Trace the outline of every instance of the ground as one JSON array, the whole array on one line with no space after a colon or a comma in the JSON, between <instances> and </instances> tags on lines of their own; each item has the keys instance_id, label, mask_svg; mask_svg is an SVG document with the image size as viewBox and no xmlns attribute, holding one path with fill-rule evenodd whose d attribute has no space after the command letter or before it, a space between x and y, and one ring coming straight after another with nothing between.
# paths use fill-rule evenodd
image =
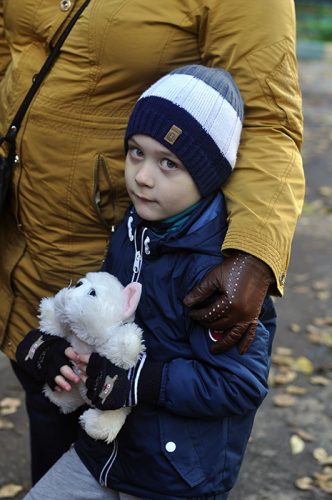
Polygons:
<instances>
[{"instance_id":1,"label":"ground","mask_svg":"<svg viewBox=\"0 0 332 500\"><path fill-rule=\"evenodd\" d=\"M307 184L307 192L304 210L296 231L284 298L276 300L279 324L273 352L274 356L270 382L271 390L258 413L238 482L230 496L230 500L320 500L332 498L332 480L324 460L332 466L332 309L331 304L332 276L332 66L329 62L304 60L299 62L300 80L304 100L305 138L303 154ZM15 412L5 415L7 408L0 408L0 498L5 498L3 487L13 483L24 488L13 497L20 500L30 488L28 422L24 406L24 395L12 372L7 358L0 353L0 403L7 397L18 399L21 404ZM310 489L299 489L295 482L306 476ZM12 428L2 428L10 424Z\"/></svg>"}]
</instances>

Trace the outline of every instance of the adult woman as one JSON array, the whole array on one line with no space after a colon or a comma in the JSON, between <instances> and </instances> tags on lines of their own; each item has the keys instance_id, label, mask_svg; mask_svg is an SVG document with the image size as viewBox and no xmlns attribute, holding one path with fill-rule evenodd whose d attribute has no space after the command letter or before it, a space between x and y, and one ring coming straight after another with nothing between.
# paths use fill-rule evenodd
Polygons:
<instances>
[{"instance_id":1,"label":"adult woman","mask_svg":"<svg viewBox=\"0 0 332 500\"><path fill-rule=\"evenodd\" d=\"M268 286L274 281L274 293L282 293L294 228L301 209L304 189L302 166L299 152L302 130L300 92L298 86L295 55L294 1L278 0L247 2L243 0L189 0L170 3L145 0L92 0L66 41L58 59L45 79L26 116L17 139L18 162L14 173L10 204L1 220L1 348L13 359L17 344L28 330L37 326L36 313L40 297L52 294L87 271L100 269L112 229L118 225L129 202L123 179L124 154L122 140L130 112L142 91L164 74L177 67L196 63L228 70L235 79L246 104L243 137L236 171L224 188L229 216L229 229L222 251L241 250L253 255L255 272L245 273L249 292L262 288L261 297L252 307L246 326L232 330L239 320L231 317L226 326L212 325L217 329L230 330L230 344L247 332L243 352L255 330L245 327L253 324ZM32 0L0 0L0 133L5 133L25 93L65 25L83 2L79 0L52 1L40 4ZM251 276L261 273L267 278L250 288ZM55 433L47 423L50 435ZM218 289L223 279L216 280Z\"/></svg>"}]
</instances>

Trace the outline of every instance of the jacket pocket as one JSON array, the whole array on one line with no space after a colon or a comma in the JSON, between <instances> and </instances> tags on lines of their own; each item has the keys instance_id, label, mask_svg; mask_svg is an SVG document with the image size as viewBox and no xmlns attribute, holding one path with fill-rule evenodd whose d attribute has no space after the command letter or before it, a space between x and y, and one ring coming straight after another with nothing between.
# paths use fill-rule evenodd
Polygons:
<instances>
[{"instance_id":1,"label":"jacket pocket","mask_svg":"<svg viewBox=\"0 0 332 500\"><path fill-rule=\"evenodd\" d=\"M107 159L102 155L98 155L95 161L94 172L93 195L93 202L95 209L104 225L113 233L120 221L117 213L116 196L115 185L110 168L108 168Z\"/></svg>"},{"instance_id":2,"label":"jacket pocket","mask_svg":"<svg viewBox=\"0 0 332 500\"><path fill-rule=\"evenodd\" d=\"M194 487L206 480L213 479L217 474L220 481L220 471L224 469L226 443L228 434L227 428L228 424L228 419L215 421L213 420L209 421L196 419L190 419L176 415L159 413L162 452L169 462L175 469L182 478L190 487Z\"/></svg>"},{"instance_id":3,"label":"jacket pocket","mask_svg":"<svg viewBox=\"0 0 332 500\"><path fill-rule=\"evenodd\" d=\"M286 40L282 40L276 43L250 54L247 58L262 89L269 104L273 109L280 123L286 126L288 125L295 128L302 126L302 99L295 64L291 56Z\"/></svg>"}]
</instances>

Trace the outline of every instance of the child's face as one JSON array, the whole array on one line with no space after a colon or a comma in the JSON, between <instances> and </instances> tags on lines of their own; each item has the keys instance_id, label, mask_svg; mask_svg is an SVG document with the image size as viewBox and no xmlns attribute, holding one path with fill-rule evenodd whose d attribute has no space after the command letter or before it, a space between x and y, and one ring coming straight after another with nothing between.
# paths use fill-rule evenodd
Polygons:
<instances>
[{"instance_id":1,"label":"child's face","mask_svg":"<svg viewBox=\"0 0 332 500\"><path fill-rule=\"evenodd\" d=\"M176 215L189 208L199 201L202 197L193 179L181 161L172 152L150 136L135 133L128 141L128 151L125 164L125 179L128 192L137 212L143 219L151 221L162 220Z\"/></svg>"}]
</instances>

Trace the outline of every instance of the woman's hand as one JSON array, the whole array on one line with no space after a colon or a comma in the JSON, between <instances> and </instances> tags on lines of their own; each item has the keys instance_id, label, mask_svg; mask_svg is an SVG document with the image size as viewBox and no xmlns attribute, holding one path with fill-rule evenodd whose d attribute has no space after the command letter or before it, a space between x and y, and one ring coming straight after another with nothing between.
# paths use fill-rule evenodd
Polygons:
<instances>
[{"instance_id":1,"label":"woman's hand","mask_svg":"<svg viewBox=\"0 0 332 500\"><path fill-rule=\"evenodd\" d=\"M262 305L270 285L274 282L274 277L270 267L257 258L244 252L232 251L231 255L211 270L207 275L184 299L184 304L193 308L190 313L190 317L198 322L203 326L222 334L220 339L211 346L210 350L212 354L218 354L226 351L236 343L240 354L246 352L254 338ZM216 293L220 296L209 306L198 308L202 302Z\"/></svg>"}]
</instances>

